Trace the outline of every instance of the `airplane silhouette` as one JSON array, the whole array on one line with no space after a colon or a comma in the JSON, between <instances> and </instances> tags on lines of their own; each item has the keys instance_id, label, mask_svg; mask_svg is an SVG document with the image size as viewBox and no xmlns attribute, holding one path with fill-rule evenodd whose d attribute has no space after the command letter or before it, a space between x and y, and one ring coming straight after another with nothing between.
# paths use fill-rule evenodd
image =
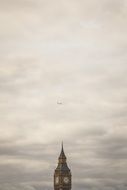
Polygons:
<instances>
[{"instance_id":1,"label":"airplane silhouette","mask_svg":"<svg viewBox=\"0 0 127 190\"><path fill-rule=\"evenodd\" d=\"M57 101L58 106L59 105L62 105L63 103L59 101Z\"/></svg>"}]
</instances>

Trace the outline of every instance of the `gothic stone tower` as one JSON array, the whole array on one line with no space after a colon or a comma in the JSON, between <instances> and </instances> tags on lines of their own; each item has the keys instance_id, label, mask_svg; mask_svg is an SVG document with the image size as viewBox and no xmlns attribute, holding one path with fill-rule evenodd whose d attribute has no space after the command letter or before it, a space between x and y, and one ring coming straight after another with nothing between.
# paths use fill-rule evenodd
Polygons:
<instances>
[{"instance_id":1,"label":"gothic stone tower","mask_svg":"<svg viewBox=\"0 0 127 190\"><path fill-rule=\"evenodd\" d=\"M58 165L56 169L55 168L54 177L54 190L71 190L71 174L70 170L67 165L66 158L63 147L63 143L62 142L62 147L60 155L58 161Z\"/></svg>"}]
</instances>

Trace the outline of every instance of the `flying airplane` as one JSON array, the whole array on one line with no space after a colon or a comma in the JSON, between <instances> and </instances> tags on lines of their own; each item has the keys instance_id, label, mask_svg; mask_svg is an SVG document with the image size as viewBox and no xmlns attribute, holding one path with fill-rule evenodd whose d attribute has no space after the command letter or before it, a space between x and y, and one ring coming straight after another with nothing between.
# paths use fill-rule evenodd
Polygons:
<instances>
[{"instance_id":1,"label":"flying airplane","mask_svg":"<svg viewBox=\"0 0 127 190\"><path fill-rule=\"evenodd\" d=\"M59 105L60 105L64 104L60 101L57 101L58 106Z\"/></svg>"}]
</instances>

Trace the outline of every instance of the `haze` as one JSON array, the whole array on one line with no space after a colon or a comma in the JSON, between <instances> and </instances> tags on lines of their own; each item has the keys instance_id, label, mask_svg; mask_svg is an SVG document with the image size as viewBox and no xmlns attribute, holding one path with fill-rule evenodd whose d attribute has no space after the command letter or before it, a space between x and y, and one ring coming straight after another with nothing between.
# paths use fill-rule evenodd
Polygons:
<instances>
[{"instance_id":1,"label":"haze","mask_svg":"<svg viewBox=\"0 0 127 190\"><path fill-rule=\"evenodd\" d=\"M0 172L0 190L49 190L53 189L53 175L57 162L61 147L61 141L64 140L64 148L72 174L73 185L72 190L127 190L126 170L127 162L127 74L127 0L20 0L0 0Z\"/></svg>"}]
</instances>

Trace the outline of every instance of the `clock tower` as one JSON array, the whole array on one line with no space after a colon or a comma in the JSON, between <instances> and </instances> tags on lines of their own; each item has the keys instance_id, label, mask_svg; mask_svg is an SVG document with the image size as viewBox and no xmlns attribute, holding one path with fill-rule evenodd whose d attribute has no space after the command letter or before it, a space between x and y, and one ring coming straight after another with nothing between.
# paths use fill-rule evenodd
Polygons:
<instances>
[{"instance_id":1,"label":"clock tower","mask_svg":"<svg viewBox=\"0 0 127 190\"><path fill-rule=\"evenodd\" d=\"M63 147L63 143L62 142L62 147L60 155L58 159L58 165L56 169L55 168L54 177L54 190L71 190L71 174L70 170L67 165L66 158Z\"/></svg>"}]
</instances>

